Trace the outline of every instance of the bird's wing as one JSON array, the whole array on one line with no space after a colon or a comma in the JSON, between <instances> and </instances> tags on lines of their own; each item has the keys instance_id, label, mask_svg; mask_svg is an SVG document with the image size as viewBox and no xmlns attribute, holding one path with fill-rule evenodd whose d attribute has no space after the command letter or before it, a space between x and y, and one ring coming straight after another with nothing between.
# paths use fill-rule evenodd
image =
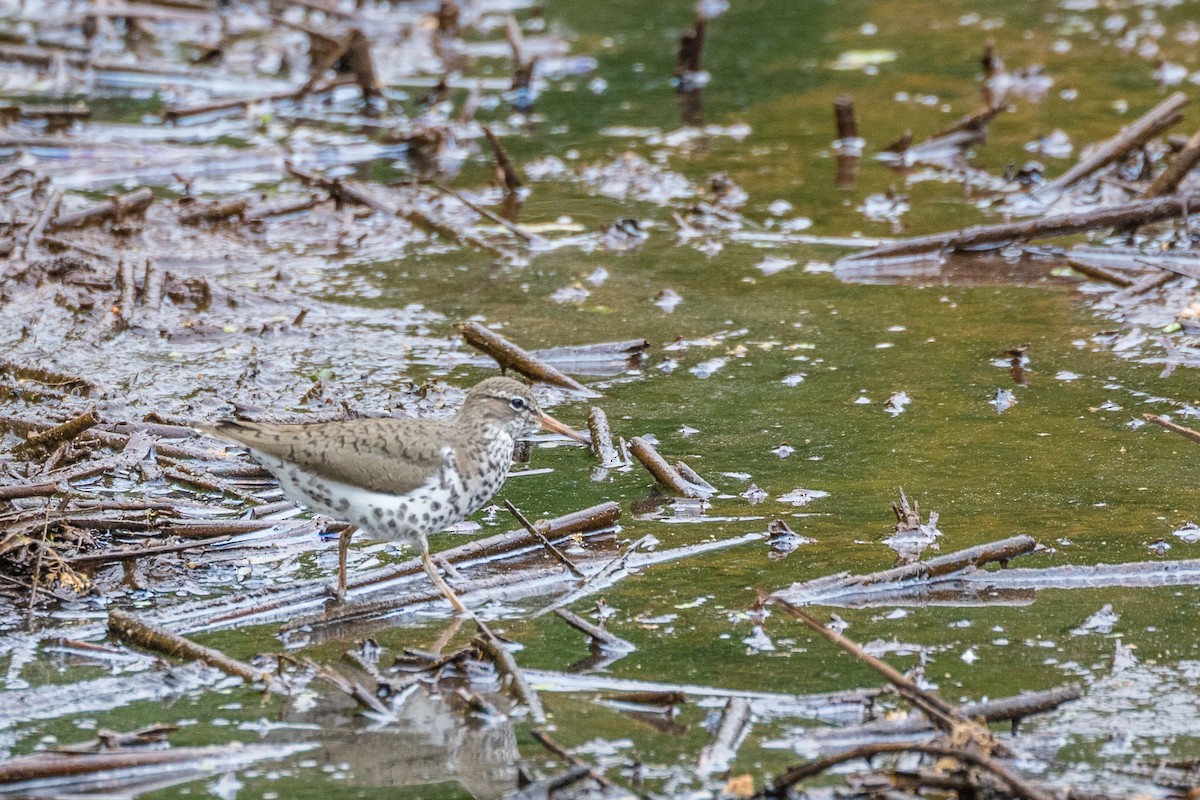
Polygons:
<instances>
[{"instance_id":1,"label":"bird's wing","mask_svg":"<svg viewBox=\"0 0 1200 800\"><path fill-rule=\"evenodd\" d=\"M440 470L443 462L441 450L447 439L440 422L408 419L368 419L305 424L276 424L230 421L196 427L204 433L249 447L257 459L273 470L284 469L287 461L308 472L346 484L389 494L403 494L419 487Z\"/></svg>"}]
</instances>

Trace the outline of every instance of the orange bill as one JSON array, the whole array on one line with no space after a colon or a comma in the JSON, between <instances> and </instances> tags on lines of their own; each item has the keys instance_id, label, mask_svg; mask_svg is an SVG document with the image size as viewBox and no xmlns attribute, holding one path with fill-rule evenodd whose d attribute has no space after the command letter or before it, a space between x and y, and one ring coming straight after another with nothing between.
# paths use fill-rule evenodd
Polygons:
<instances>
[{"instance_id":1,"label":"orange bill","mask_svg":"<svg viewBox=\"0 0 1200 800\"><path fill-rule=\"evenodd\" d=\"M577 442L590 446L590 439L574 430L563 423L548 415L542 412L539 418L539 422L545 429L565 436Z\"/></svg>"}]
</instances>

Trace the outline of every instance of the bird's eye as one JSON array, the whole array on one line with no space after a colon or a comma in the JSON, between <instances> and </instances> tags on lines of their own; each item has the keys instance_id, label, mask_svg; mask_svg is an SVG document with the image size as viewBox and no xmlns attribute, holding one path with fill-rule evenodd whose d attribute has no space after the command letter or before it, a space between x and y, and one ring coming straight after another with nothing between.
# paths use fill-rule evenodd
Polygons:
<instances>
[{"instance_id":1,"label":"bird's eye","mask_svg":"<svg viewBox=\"0 0 1200 800\"><path fill-rule=\"evenodd\" d=\"M511 408L517 411L525 410L528 406L527 400L519 396L511 398L510 403Z\"/></svg>"}]
</instances>

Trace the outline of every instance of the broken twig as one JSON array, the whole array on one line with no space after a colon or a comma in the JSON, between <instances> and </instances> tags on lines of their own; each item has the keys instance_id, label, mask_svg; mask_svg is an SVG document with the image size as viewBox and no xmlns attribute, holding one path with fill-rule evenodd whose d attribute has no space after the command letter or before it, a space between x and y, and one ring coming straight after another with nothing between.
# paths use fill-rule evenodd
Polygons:
<instances>
[{"instance_id":1,"label":"broken twig","mask_svg":"<svg viewBox=\"0 0 1200 800\"><path fill-rule=\"evenodd\" d=\"M708 498L713 492L688 480L666 461L648 441L641 437L633 437L629 442L630 453L641 462L657 481L681 496L693 498Z\"/></svg>"},{"instance_id":2,"label":"broken twig","mask_svg":"<svg viewBox=\"0 0 1200 800\"><path fill-rule=\"evenodd\" d=\"M467 343L496 360L503 372L510 368L531 379L579 392L591 396L597 396L597 393L589 389L502 336L474 321L469 320L456 323L455 327L463 336Z\"/></svg>"},{"instance_id":3,"label":"broken twig","mask_svg":"<svg viewBox=\"0 0 1200 800\"><path fill-rule=\"evenodd\" d=\"M161 653L169 657L196 660L209 664L231 675L241 677L250 683L270 684L270 677L267 672L235 659L217 650L200 645L158 626L146 622L120 609L111 609L109 613L109 630L119 639L129 645Z\"/></svg>"},{"instance_id":4,"label":"broken twig","mask_svg":"<svg viewBox=\"0 0 1200 800\"><path fill-rule=\"evenodd\" d=\"M557 608L553 612L577 630L593 638L600 647L614 652L632 652L637 649L633 644L563 608Z\"/></svg>"}]
</instances>

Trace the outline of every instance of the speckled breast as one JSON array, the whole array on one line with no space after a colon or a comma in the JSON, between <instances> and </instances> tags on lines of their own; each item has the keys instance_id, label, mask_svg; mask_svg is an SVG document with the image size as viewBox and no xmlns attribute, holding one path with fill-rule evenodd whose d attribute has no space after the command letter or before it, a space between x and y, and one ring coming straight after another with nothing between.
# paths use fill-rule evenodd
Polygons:
<instances>
[{"instance_id":1,"label":"speckled breast","mask_svg":"<svg viewBox=\"0 0 1200 800\"><path fill-rule=\"evenodd\" d=\"M390 540L417 540L457 523L489 502L506 479L512 462L513 444L511 437L502 434L488 439L481 459L452 459L456 470L444 469L422 486L403 495L385 495L342 485L328 487L338 506L348 508L343 517L357 525L370 538Z\"/></svg>"}]
</instances>

